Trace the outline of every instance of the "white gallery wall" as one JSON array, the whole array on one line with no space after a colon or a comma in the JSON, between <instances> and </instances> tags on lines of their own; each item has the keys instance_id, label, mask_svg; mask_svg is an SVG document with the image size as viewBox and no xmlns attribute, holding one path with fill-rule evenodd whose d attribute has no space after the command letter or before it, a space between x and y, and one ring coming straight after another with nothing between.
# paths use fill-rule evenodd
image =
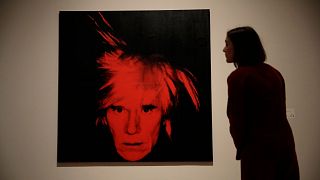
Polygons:
<instances>
[{"instance_id":1,"label":"white gallery wall","mask_svg":"<svg viewBox=\"0 0 320 180\"><path fill-rule=\"evenodd\" d=\"M286 81L287 101L287 108L293 111L295 116L289 119L295 138L302 180L317 180L320 176L320 142L320 120L317 114L320 110L320 55L320 3L316 0L222 0L86 0L42 0L1 0L0 5L0 180L67 180L71 179L84 180L119 180L178 180L182 179L187 180L240 180L240 162L235 160L235 149L228 129L229 125L226 113L227 91L226 79L228 75L234 68L232 64L226 64L223 52L224 42L226 31L236 26L249 25L254 27L260 35L267 52L267 61L281 71ZM194 165L178 166L113 166L57 167L56 159L57 149L58 68L58 14L60 10L146 10L170 9L210 9L211 15L212 90L213 103L213 118L214 162L212 166L198 166Z\"/></svg>"}]
</instances>

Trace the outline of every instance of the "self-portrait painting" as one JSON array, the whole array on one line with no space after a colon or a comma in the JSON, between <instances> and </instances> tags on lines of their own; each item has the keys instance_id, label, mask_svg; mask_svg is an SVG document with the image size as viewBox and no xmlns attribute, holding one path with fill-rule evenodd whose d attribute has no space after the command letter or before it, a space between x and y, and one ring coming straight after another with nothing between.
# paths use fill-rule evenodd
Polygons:
<instances>
[{"instance_id":1,"label":"self-portrait painting","mask_svg":"<svg viewBox=\"0 0 320 180\"><path fill-rule=\"evenodd\" d=\"M174 162L189 163L213 162L212 131L210 37L210 10L162 10L158 11L62 11L59 15L59 77L58 122L58 163L116 163L124 163L129 166L140 162L157 164Z\"/></svg>"}]
</instances>

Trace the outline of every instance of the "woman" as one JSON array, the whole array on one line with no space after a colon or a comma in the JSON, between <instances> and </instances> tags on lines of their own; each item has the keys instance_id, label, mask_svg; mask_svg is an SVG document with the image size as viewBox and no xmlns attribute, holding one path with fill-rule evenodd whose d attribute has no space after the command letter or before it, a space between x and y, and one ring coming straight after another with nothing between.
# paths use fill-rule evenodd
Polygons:
<instances>
[{"instance_id":1,"label":"woman","mask_svg":"<svg viewBox=\"0 0 320 180\"><path fill-rule=\"evenodd\" d=\"M286 117L285 90L285 84L281 73L271 66L265 63L266 55L258 35L254 29L250 27L238 27L227 32L226 44L223 50L228 63L234 63L236 69L229 76L227 81L228 85L228 102L227 113L230 124L230 132L237 150L236 160L241 160L241 180L299 180L299 171L293 135L291 128Z\"/></svg>"}]
</instances>

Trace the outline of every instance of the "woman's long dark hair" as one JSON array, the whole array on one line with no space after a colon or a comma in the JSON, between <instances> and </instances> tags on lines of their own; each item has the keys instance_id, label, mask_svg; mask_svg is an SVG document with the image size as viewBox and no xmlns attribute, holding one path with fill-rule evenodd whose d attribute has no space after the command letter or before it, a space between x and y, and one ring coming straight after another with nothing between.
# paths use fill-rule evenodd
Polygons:
<instances>
[{"instance_id":1,"label":"woman's long dark hair","mask_svg":"<svg viewBox=\"0 0 320 180\"><path fill-rule=\"evenodd\" d=\"M248 26L243 26L245 27L239 27L232 29L227 32L227 38L232 42L234 50L234 63L236 67L243 66L253 66L262 63L266 60L266 54L258 34L257 33L253 28Z\"/></svg>"}]
</instances>

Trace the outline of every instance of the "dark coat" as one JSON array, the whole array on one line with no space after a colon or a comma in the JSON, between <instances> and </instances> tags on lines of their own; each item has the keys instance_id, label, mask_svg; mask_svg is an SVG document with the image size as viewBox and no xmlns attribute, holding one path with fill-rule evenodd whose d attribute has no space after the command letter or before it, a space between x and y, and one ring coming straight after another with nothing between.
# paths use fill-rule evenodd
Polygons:
<instances>
[{"instance_id":1,"label":"dark coat","mask_svg":"<svg viewBox=\"0 0 320 180\"><path fill-rule=\"evenodd\" d=\"M230 132L237 150L236 160L241 160L241 172L242 180L249 179L261 180L266 179L271 180L275 179L288 180L295 180L299 179L299 171L293 135L291 128L286 117L285 83L281 73L269 65L264 63L254 66L239 67L228 76L228 102L227 113L230 124Z\"/></svg>"}]
</instances>

